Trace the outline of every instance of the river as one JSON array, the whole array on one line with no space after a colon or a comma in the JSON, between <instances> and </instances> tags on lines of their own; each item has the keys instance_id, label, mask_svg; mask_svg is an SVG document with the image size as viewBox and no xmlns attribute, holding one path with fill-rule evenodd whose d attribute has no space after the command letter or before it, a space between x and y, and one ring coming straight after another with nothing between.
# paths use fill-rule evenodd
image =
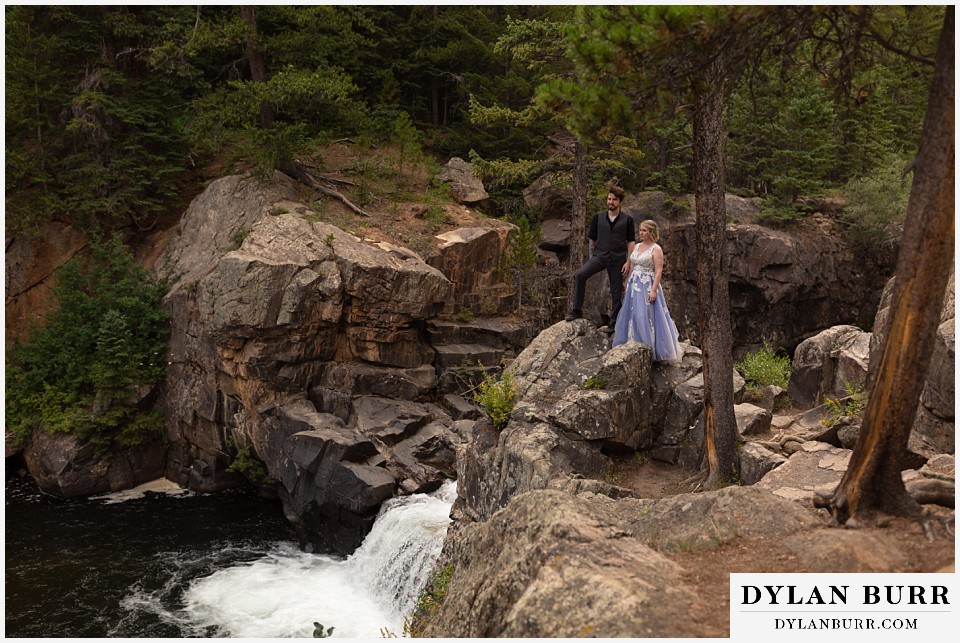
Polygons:
<instances>
[{"instance_id":1,"label":"river","mask_svg":"<svg viewBox=\"0 0 960 643\"><path fill-rule=\"evenodd\" d=\"M362 547L347 558L301 552L278 503L262 499L251 489L236 489L205 495L183 490L163 480L134 491L86 499L60 499L41 493L30 479L7 479L5 494L5 631L7 637L236 637L253 638L312 637L315 622L334 628L333 637L377 638L389 633L402 636L404 614L409 612L441 548L456 488L451 482L432 495L416 495L387 501Z\"/></svg>"}]
</instances>

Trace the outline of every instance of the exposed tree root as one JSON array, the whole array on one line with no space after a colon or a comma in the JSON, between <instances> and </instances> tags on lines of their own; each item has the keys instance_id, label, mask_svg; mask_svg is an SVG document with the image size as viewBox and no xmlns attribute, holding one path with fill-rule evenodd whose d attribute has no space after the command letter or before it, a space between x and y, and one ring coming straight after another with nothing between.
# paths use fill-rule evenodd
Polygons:
<instances>
[{"instance_id":1,"label":"exposed tree root","mask_svg":"<svg viewBox=\"0 0 960 643\"><path fill-rule=\"evenodd\" d=\"M690 491L695 492L701 490L708 477L708 473L706 470L702 470L697 473L677 483L679 487L691 487Z\"/></svg>"},{"instance_id":2,"label":"exposed tree root","mask_svg":"<svg viewBox=\"0 0 960 643\"><path fill-rule=\"evenodd\" d=\"M831 515L831 526L845 526L850 528L869 527L885 527L893 517L900 517L920 523L924 522L930 515L905 490L901 493L892 493L868 502L862 498L853 507L841 487L828 494L817 492L813 500L814 507L826 509Z\"/></svg>"},{"instance_id":3,"label":"exposed tree root","mask_svg":"<svg viewBox=\"0 0 960 643\"><path fill-rule=\"evenodd\" d=\"M921 523L928 541L933 542L938 538L935 527L940 527L949 539L954 539L955 535L954 525L955 519L954 515L946 516L942 516L925 511L924 518Z\"/></svg>"},{"instance_id":4,"label":"exposed tree root","mask_svg":"<svg viewBox=\"0 0 960 643\"><path fill-rule=\"evenodd\" d=\"M921 505L934 504L949 508L955 508L955 485L953 482L937 479L927 478L913 480L907 483L906 487L908 494Z\"/></svg>"}]
</instances>

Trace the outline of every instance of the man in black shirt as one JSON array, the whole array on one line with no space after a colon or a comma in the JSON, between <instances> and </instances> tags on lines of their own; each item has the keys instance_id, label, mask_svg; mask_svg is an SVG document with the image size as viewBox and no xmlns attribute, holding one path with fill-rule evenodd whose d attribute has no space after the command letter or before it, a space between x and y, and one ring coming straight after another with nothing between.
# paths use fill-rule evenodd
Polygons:
<instances>
[{"instance_id":1,"label":"man in black shirt","mask_svg":"<svg viewBox=\"0 0 960 643\"><path fill-rule=\"evenodd\" d=\"M621 307L623 280L627 258L632 251L636 240L635 225L631 216L622 213L620 206L624 197L624 190L618 186L611 186L607 196L607 211L598 213L593 217L587 236L595 244L592 256L578 271L575 276L575 293L574 304L565 319L569 321L582 317L582 308L585 292L586 281L592 276L602 270L607 270L609 279L612 309L609 327L613 327Z\"/></svg>"}]
</instances>

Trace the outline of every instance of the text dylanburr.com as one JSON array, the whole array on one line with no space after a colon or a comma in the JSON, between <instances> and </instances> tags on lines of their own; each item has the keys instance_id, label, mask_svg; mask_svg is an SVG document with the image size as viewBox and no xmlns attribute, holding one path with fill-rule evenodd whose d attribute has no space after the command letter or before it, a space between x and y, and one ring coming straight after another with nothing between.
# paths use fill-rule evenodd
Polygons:
<instances>
[{"instance_id":1,"label":"text dylanburr.com","mask_svg":"<svg viewBox=\"0 0 960 643\"><path fill-rule=\"evenodd\" d=\"M730 636L732 640L753 640L759 635L773 635L780 638L826 641L875 641L879 639L913 641L925 636L942 635L952 639L960 628L960 613L956 605L960 597L955 573L937 573L815 574L735 573L730 575Z\"/></svg>"}]
</instances>

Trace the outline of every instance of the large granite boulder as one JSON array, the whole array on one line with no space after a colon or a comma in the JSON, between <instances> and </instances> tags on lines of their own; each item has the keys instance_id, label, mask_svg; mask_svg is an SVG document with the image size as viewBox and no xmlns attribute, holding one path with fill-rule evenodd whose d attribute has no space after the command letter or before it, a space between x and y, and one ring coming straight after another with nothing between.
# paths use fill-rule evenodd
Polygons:
<instances>
[{"instance_id":1,"label":"large granite boulder","mask_svg":"<svg viewBox=\"0 0 960 643\"><path fill-rule=\"evenodd\" d=\"M952 273L946 289L936 341L925 379L925 383L913 427L913 432L941 453L955 453L955 279ZM870 345L870 371L868 381L872 382L887 335L892 296L895 279L891 279L885 287L874 325L874 331Z\"/></svg>"},{"instance_id":2,"label":"large granite boulder","mask_svg":"<svg viewBox=\"0 0 960 643\"><path fill-rule=\"evenodd\" d=\"M164 453L162 444L157 440L130 447L114 449L108 454L99 454L94 443L78 439L70 434L50 432L38 429L33 432L22 453L29 473L44 493L68 498L129 489L162 476L164 467Z\"/></svg>"},{"instance_id":3,"label":"large granite boulder","mask_svg":"<svg viewBox=\"0 0 960 643\"><path fill-rule=\"evenodd\" d=\"M451 512L466 521L485 521L505 506L518 494L537 489L564 489L575 475L599 477L609 459L596 446L579 439L572 439L558 432L557 428L547 422L512 421L501 431L496 431L485 417L474 424L467 442L457 446L457 499Z\"/></svg>"},{"instance_id":4,"label":"large granite boulder","mask_svg":"<svg viewBox=\"0 0 960 643\"><path fill-rule=\"evenodd\" d=\"M448 533L437 567L450 570L446 593L437 611L428 619L422 635L445 637L619 637L646 638L703 636L703 625L697 621L695 604L715 599L687 582L679 567L661 553L709 549L742 538L783 539L805 535L815 543L827 532L812 512L768 492L752 488L730 487L715 491L655 500L607 497L590 490L577 493L542 489L518 495L485 523L458 522Z\"/></svg>"},{"instance_id":5,"label":"large granite boulder","mask_svg":"<svg viewBox=\"0 0 960 643\"><path fill-rule=\"evenodd\" d=\"M451 316L467 311L477 314L494 315L507 314L515 308L515 293L513 288L505 282L501 268L503 256L507 246L509 236L516 228L511 224L503 223L493 227L462 228L438 235L441 244L435 254L427 258L427 263L446 276L452 284L443 309L444 313Z\"/></svg>"},{"instance_id":6,"label":"large granite boulder","mask_svg":"<svg viewBox=\"0 0 960 643\"><path fill-rule=\"evenodd\" d=\"M490 198L480 178L475 175L472 164L458 157L454 157L443 167L438 175L437 179L449 185L452 196L460 202L466 204L476 204L486 202Z\"/></svg>"},{"instance_id":7,"label":"large granite boulder","mask_svg":"<svg viewBox=\"0 0 960 643\"><path fill-rule=\"evenodd\" d=\"M849 395L848 390L853 390L865 384L870 355L871 334L853 326L840 326L830 328L804 341L797 347L792 361L788 392L792 401L801 408L809 408L821 404L826 397L841 398Z\"/></svg>"},{"instance_id":8,"label":"large granite boulder","mask_svg":"<svg viewBox=\"0 0 960 643\"><path fill-rule=\"evenodd\" d=\"M609 337L584 320L571 323L560 322L542 332L511 364L517 400L507 427L497 433L485 418L476 424L469 444L458 447L458 508L474 520L485 520L517 494L534 489L561 488L575 475L599 477L608 461L604 451L634 449L641 444L652 442L649 414L651 353L649 348L641 344L627 344L611 350Z\"/></svg>"},{"instance_id":9,"label":"large granite boulder","mask_svg":"<svg viewBox=\"0 0 960 643\"><path fill-rule=\"evenodd\" d=\"M655 458L674 463L685 453L688 461L696 461L703 447L702 411L703 402L702 360L698 349L686 346L683 359L677 364L652 363L650 348L635 342L611 348L610 337L585 320L557 323L541 332L510 364L517 400L507 426L498 433L485 419L476 423L467 443L458 446L458 498L455 511L472 520L485 520L517 494L536 489L569 489L572 480L600 477L609 463L608 454L650 451ZM735 390L743 389L743 379L733 372Z\"/></svg>"},{"instance_id":10,"label":"large granite boulder","mask_svg":"<svg viewBox=\"0 0 960 643\"><path fill-rule=\"evenodd\" d=\"M487 523L469 525L453 540L448 539L444 555L454 569L442 605L427 625L423 636L486 638L491 637L648 637L694 635L693 627L684 631L685 616L696 599L693 590L684 583L681 568L634 537L630 539L616 515L586 501L557 491L538 491L520 495Z\"/></svg>"},{"instance_id":11,"label":"large granite boulder","mask_svg":"<svg viewBox=\"0 0 960 643\"><path fill-rule=\"evenodd\" d=\"M561 322L545 330L511 364L519 399L512 416L527 421L547 421L563 432L578 439L602 442L607 449L619 446L635 450L639 445L652 443L653 436L650 429L650 384L652 360L650 348L642 344L626 344L610 349L608 337L583 319L571 323Z\"/></svg>"},{"instance_id":12,"label":"large granite boulder","mask_svg":"<svg viewBox=\"0 0 960 643\"><path fill-rule=\"evenodd\" d=\"M753 537L780 538L821 525L815 515L797 504L755 487L728 486L715 491L681 494L657 500L626 498L606 504L615 507L628 527L629 533L661 551L682 551L708 549L736 539Z\"/></svg>"}]
</instances>

